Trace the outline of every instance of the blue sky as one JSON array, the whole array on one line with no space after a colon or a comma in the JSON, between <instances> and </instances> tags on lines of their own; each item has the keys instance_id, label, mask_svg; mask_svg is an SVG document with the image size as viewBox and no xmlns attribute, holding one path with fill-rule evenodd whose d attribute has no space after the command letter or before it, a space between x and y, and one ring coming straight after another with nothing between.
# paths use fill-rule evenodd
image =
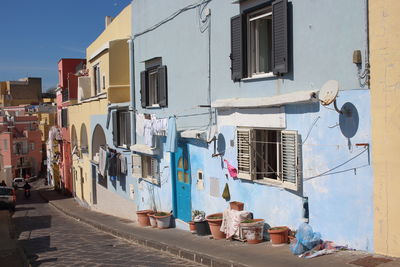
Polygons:
<instances>
[{"instance_id":1,"label":"blue sky","mask_svg":"<svg viewBox=\"0 0 400 267\"><path fill-rule=\"evenodd\" d=\"M25 77L42 77L42 90L45 91L50 87L56 86L58 82L57 69L57 63L60 58L85 58L85 49L104 29L104 22L105 16L116 16L132 0L0 0L0 81L15 80Z\"/></svg>"}]
</instances>

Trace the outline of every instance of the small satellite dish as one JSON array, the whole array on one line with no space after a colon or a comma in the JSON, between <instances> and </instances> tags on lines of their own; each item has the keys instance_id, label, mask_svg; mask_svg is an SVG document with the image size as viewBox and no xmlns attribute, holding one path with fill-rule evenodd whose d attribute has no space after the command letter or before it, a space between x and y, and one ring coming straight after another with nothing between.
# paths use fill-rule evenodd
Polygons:
<instances>
[{"instance_id":1,"label":"small satellite dish","mask_svg":"<svg viewBox=\"0 0 400 267\"><path fill-rule=\"evenodd\" d=\"M329 80L323 85L319 92L319 99L324 106L328 105L335 101L336 98L338 94L339 88L339 82L335 80Z\"/></svg>"}]
</instances>

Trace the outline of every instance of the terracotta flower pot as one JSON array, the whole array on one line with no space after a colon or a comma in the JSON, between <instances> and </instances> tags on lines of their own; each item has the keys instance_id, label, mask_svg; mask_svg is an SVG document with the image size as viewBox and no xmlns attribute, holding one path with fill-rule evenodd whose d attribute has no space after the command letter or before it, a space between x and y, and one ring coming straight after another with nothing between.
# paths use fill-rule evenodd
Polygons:
<instances>
[{"instance_id":1,"label":"terracotta flower pot","mask_svg":"<svg viewBox=\"0 0 400 267\"><path fill-rule=\"evenodd\" d=\"M154 212L149 213L148 215L150 222L151 227L156 228L157 228L157 221L155 217L154 216Z\"/></svg>"},{"instance_id":2,"label":"terracotta flower pot","mask_svg":"<svg viewBox=\"0 0 400 267\"><path fill-rule=\"evenodd\" d=\"M269 233L272 244L284 244L288 242L288 232L289 228L285 226L281 226L279 227L274 227L269 229L268 232Z\"/></svg>"},{"instance_id":3,"label":"terracotta flower pot","mask_svg":"<svg viewBox=\"0 0 400 267\"><path fill-rule=\"evenodd\" d=\"M147 214L150 212L153 212L150 210L141 210L136 212L138 220L139 225L143 227L150 226L150 222Z\"/></svg>"},{"instance_id":4,"label":"terracotta flower pot","mask_svg":"<svg viewBox=\"0 0 400 267\"><path fill-rule=\"evenodd\" d=\"M171 213L163 212L157 212L153 215L157 222L157 227L160 229L166 229L170 227L171 217Z\"/></svg>"},{"instance_id":5,"label":"terracotta flower pot","mask_svg":"<svg viewBox=\"0 0 400 267\"><path fill-rule=\"evenodd\" d=\"M263 237L264 221L263 219L251 219L240 223L240 225L242 233L242 237L246 239L247 243L251 244L255 244L259 243L263 241Z\"/></svg>"},{"instance_id":6,"label":"terracotta flower pot","mask_svg":"<svg viewBox=\"0 0 400 267\"><path fill-rule=\"evenodd\" d=\"M213 238L217 240L226 238L226 234L220 231L220 230L222 223L222 213L215 213L217 214L212 214L207 216L206 219L209 225Z\"/></svg>"},{"instance_id":7,"label":"terracotta flower pot","mask_svg":"<svg viewBox=\"0 0 400 267\"><path fill-rule=\"evenodd\" d=\"M196 233L196 226L194 221L189 221L189 228L191 233Z\"/></svg>"}]
</instances>

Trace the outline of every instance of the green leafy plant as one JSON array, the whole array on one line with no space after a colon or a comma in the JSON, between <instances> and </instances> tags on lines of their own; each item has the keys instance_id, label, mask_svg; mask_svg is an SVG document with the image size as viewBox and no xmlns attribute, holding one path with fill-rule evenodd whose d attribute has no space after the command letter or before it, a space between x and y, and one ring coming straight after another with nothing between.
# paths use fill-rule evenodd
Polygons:
<instances>
[{"instance_id":1,"label":"green leafy plant","mask_svg":"<svg viewBox=\"0 0 400 267\"><path fill-rule=\"evenodd\" d=\"M165 216L169 214L165 212L164 212L157 212L153 215L156 216Z\"/></svg>"}]
</instances>

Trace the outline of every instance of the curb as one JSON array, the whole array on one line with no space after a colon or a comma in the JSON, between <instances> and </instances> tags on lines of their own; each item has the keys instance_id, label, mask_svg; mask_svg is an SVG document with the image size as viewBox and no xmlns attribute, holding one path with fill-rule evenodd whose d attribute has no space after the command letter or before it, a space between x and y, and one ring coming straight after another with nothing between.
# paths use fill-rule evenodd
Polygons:
<instances>
[{"instance_id":1,"label":"curb","mask_svg":"<svg viewBox=\"0 0 400 267\"><path fill-rule=\"evenodd\" d=\"M133 234L128 234L121 232L117 229L110 227L83 217L78 216L48 200L42 193L40 189L38 192L42 199L66 215L97 229L127 241L133 243L161 251L166 252L177 257L192 261L201 264L208 266L215 267L248 267L248 265L245 265L228 261L214 257L209 255L196 252L197 251L188 250L178 247L168 245L162 242L156 241L154 240L144 239Z\"/></svg>"}]
</instances>

